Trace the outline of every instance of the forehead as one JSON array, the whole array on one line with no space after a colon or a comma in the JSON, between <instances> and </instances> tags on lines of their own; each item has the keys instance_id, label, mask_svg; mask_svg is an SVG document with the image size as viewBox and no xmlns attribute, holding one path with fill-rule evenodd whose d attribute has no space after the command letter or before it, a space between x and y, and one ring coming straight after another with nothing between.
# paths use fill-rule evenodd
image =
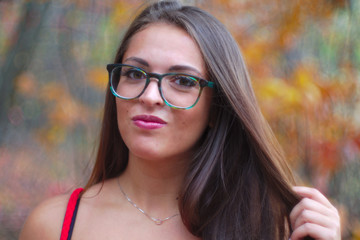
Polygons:
<instances>
[{"instance_id":1,"label":"forehead","mask_svg":"<svg viewBox=\"0 0 360 240\"><path fill-rule=\"evenodd\" d=\"M153 23L145 27L145 28L133 35L124 54L122 61L126 61L126 59L133 57L141 58L148 62L151 67L162 67L179 64L190 65L196 68L203 73L205 72L203 57L197 44L193 38L183 29L174 25L160 22L161 23Z\"/></svg>"}]
</instances>

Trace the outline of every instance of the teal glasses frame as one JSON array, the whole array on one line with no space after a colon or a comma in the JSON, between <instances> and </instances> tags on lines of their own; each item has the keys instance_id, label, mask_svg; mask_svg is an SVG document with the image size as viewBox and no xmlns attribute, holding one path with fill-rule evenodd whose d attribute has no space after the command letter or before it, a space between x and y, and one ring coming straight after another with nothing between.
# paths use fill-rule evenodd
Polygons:
<instances>
[{"instance_id":1,"label":"teal glasses frame","mask_svg":"<svg viewBox=\"0 0 360 240\"><path fill-rule=\"evenodd\" d=\"M121 99L127 100L131 100L139 98L145 91L150 82L150 78L156 78L158 81L158 87L160 95L162 99L166 105L172 108L185 110L190 109L196 105L200 98L202 91L204 87L215 88L215 83L189 74L181 73L168 73L162 74L154 73L150 73L141 68L134 66L126 64L107 64L107 70L109 75L109 79L110 89L113 95ZM199 88L199 93L195 101L191 106L183 107L177 106L172 104L164 97L163 92L161 85L162 79L167 76L175 76L177 75L186 76L197 81L199 84L200 90ZM146 81L143 89L137 96L128 98L129 97L124 97L119 95L115 90L113 84L113 72L116 68L129 67L139 71L143 73L146 77Z\"/></svg>"}]
</instances>

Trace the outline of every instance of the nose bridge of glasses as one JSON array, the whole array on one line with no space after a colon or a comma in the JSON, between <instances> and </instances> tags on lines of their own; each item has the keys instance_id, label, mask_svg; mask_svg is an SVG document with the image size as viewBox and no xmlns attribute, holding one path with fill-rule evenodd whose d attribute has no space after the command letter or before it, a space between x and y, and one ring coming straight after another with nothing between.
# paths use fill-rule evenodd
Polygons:
<instances>
[{"instance_id":1,"label":"nose bridge of glasses","mask_svg":"<svg viewBox=\"0 0 360 240\"><path fill-rule=\"evenodd\" d=\"M148 72L147 77L149 81L152 79L157 79L157 82L160 83L162 78L163 78L163 75L155 73L149 73Z\"/></svg>"},{"instance_id":2,"label":"nose bridge of glasses","mask_svg":"<svg viewBox=\"0 0 360 240\"><path fill-rule=\"evenodd\" d=\"M149 88L156 88L156 91L160 98L162 98L160 91L160 84L162 77L162 75L161 74L153 73L147 73L147 80L148 80L143 93L142 95L147 95L149 93ZM149 85L151 85L151 81L152 79L155 80L157 80L156 83L154 82L156 85L152 87ZM151 90L150 90L151 93L153 91Z\"/></svg>"}]
</instances>

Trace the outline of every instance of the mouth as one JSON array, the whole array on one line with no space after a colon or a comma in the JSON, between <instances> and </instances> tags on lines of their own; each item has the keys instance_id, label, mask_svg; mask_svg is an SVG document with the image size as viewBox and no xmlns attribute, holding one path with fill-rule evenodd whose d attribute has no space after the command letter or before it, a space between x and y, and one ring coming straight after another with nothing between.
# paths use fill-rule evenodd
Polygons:
<instances>
[{"instance_id":1,"label":"mouth","mask_svg":"<svg viewBox=\"0 0 360 240\"><path fill-rule=\"evenodd\" d=\"M132 120L135 125L140 128L145 129L151 130L152 129L156 129L164 127L167 123L162 119L158 117L151 115L138 115L134 117L133 116Z\"/></svg>"}]
</instances>

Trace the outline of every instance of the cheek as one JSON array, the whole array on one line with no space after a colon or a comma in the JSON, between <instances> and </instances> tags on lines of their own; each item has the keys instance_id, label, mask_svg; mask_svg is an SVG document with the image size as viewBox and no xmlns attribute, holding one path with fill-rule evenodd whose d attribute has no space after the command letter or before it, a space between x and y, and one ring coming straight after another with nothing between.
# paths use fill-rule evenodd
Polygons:
<instances>
[{"instance_id":1,"label":"cheek","mask_svg":"<svg viewBox=\"0 0 360 240\"><path fill-rule=\"evenodd\" d=\"M123 118L128 114L129 110L129 103L131 103L124 100L116 98L118 99L116 99L116 103L117 115L118 119L121 118Z\"/></svg>"},{"instance_id":2,"label":"cheek","mask_svg":"<svg viewBox=\"0 0 360 240\"><path fill-rule=\"evenodd\" d=\"M209 111L204 111L196 112L194 111L193 113L188 115L189 116L183 116L179 122L179 130L180 130L182 134L180 134L179 140L185 140L194 144L200 139L203 133L207 127L209 122ZM189 110L184 110L187 111Z\"/></svg>"},{"instance_id":3,"label":"cheek","mask_svg":"<svg viewBox=\"0 0 360 240\"><path fill-rule=\"evenodd\" d=\"M123 125L126 125L126 116L128 115L129 109L125 106L127 105L117 99L116 101L117 117L118 128L119 130L121 135L123 135L123 131L125 130L126 132L127 127Z\"/></svg>"}]
</instances>

